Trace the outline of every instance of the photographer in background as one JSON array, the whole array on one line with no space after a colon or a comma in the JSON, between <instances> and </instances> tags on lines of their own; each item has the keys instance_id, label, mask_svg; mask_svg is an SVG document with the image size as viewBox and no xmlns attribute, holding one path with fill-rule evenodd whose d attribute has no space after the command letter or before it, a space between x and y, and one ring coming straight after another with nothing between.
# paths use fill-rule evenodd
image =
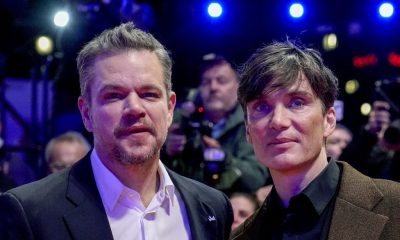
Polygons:
<instances>
[{"instance_id":1,"label":"photographer in background","mask_svg":"<svg viewBox=\"0 0 400 240\"><path fill-rule=\"evenodd\" d=\"M377 165L381 165L380 171L378 177L381 178L388 179L400 182L400 119L396 119L390 123L388 127L385 131L383 136L379 143L373 149L371 153L371 159L374 160Z\"/></svg>"},{"instance_id":2,"label":"photographer in background","mask_svg":"<svg viewBox=\"0 0 400 240\"><path fill-rule=\"evenodd\" d=\"M390 104L385 101L378 100L373 103L373 107L367 123L360 133L344 151L339 159L347 161L362 172L370 177L388 179L400 182L400 119L391 121Z\"/></svg>"},{"instance_id":3,"label":"photographer in background","mask_svg":"<svg viewBox=\"0 0 400 240\"><path fill-rule=\"evenodd\" d=\"M186 176L206 183L228 194L235 192L253 192L266 182L268 174L265 168L257 162L252 148L246 139L243 111L237 101L238 76L230 63L224 58L220 56L214 56L204 61L200 71L200 84L198 89L201 105L192 98L193 102L185 103L176 112L174 116L174 123L171 127L164 148L164 158L165 164L174 170Z\"/></svg>"}]
</instances>

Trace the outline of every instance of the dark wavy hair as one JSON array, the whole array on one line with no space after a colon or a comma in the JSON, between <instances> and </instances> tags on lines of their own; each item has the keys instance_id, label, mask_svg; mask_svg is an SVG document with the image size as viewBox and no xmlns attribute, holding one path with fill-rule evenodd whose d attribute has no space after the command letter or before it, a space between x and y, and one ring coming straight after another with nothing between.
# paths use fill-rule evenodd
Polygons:
<instances>
[{"instance_id":1,"label":"dark wavy hair","mask_svg":"<svg viewBox=\"0 0 400 240\"><path fill-rule=\"evenodd\" d=\"M276 42L258 49L241 67L239 71L240 82L238 90L238 99L244 110L247 115L245 105L249 102L259 97L268 92L281 88L287 88L293 85L300 83L299 78L302 74L306 77L317 97L320 98L323 104L323 113L325 114L328 108L333 106L335 100L338 94L338 80L331 70L325 66L319 52L313 49L303 47L288 40L284 42Z\"/></svg>"}]
</instances>

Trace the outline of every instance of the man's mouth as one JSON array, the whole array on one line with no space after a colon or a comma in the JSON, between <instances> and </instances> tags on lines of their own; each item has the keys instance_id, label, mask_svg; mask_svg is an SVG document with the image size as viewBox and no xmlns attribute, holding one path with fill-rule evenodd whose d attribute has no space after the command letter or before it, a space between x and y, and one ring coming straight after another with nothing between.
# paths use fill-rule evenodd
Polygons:
<instances>
[{"instance_id":1,"label":"man's mouth","mask_svg":"<svg viewBox=\"0 0 400 240\"><path fill-rule=\"evenodd\" d=\"M153 130L150 128L146 126L142 125L138 126L133 126L126 128L118 128L116 131L116 136L119 137L124 137L135 134L146 133L152 134Z\"/></svg>"},{"instance_id":2,"label":"man's mouth","mask_svg":"<svg viewBox=\"0 0 400 240\"><path fill-rule=\"evenodd\" d=\"M295 142L295 140L288 138L275 138L277 139L273 139L267 144L270 145L278 145L288 143Z\"/></svg>"}]
</instances>

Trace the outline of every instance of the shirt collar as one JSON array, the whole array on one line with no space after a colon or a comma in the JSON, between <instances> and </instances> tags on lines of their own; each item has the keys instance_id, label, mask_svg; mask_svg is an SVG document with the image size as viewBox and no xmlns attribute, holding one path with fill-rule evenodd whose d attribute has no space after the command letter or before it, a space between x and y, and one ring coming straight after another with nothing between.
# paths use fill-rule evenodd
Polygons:
<instances>
[{"instance_id":1,"label":"shirt collar","mask_svg":"<svg viewBox=\"0 0 400 240\"><path fill-rule=\"evenodd\" d=\"M99 158L95 148L91 154L91 159L92 167L94 174L97 186L102 200L105 207L107 211L112 211L120 196L124 189L124 186L111 171L107 169L101 160Z\"/></svg>"},{"instance_id":2,"label":"shirt collar","mask_svg":"<svg viewBox=\"0 0 400 240\"><path fill-rule=\"evenodd\" d=\"M96 183L104 205L107 211L112 211L117 203L121 195L128 188L107 168L99 158L95 148L92 150L91 157L91 161L92 167L94 174ZM173 199L175 188L173 183L164 165L159 160L158 173L160 180L160 184L158 192L155 194L160 197L163 202L164 197L168 199L170 204L173 206L174 202ZM129 189L130 193L135 190Z\"/></svg>"},{"instance_id":3,"label":"shirt collar","mask_svg":"<svg viewBox=\"0 0 400 240\"><path fill-rule=\"evenodd\" d=\"M338 166L334 160L330 160L324 170L301 192L309 199L318 215L321 215L323 211L335 194L339 182L340 174L340 170Z\"/></svg>"},{"instance_id":4,"label":"shirt collar","mask_svg":"<svg viewBox=\"0 0 400 240\"><path fill-rule=\"evenodd\" d=\"M171 205L173 206L174 202L174 197L175 187L165 167L160 160L159 163L158 173L160 177L160 183L159 192L164 193L165 193L165 198L166 196L169 200Z\"/></svg>"},{"instance_id":5,"label":"shirt collar","mask_svg":"<svg viewBox=\"0 0 400 240\"><path fill-rule=\"evenodd\" d=\"M310 202L315 211L319 215L321 215L323 211L328 205L330 201L334 196L339 182L340 174L340 170L338 166L334 160L330 160L328 164L322 172L298 195L292 197L291 201L302 196L306 197ZM283 211L284 207L282 206L280 198L276 191L274 186L271 191L270 202L273 210L282 209L278 211Z\"/></svg>"},{"instance_id":6,"label":"shirt collar","mask_svg":"<svg viewBox=\"0 0 400 240\"><path fill-rule=\"evenodd\" d=\"M213 125L212 129L212 133L211 133L213 138L218 138L221 134L225 127L226 123L226 118L221 119L220 121Z\"/></svg>"}]
</instances>

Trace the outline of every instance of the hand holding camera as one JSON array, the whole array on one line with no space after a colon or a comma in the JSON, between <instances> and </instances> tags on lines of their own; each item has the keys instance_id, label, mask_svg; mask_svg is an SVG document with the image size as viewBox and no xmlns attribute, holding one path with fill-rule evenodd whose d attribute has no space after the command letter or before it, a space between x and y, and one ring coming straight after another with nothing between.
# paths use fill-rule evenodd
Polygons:
<instances>
[{"instance_id":1,"label":"hand holding camera","mask_svg":"<svg viewBox=\"0 0 400 240\"><path fill-rule=\"evenodd\" d=\"M389 103L388 103L384 101L374 101L372 110L370 113L367 125L365 127L367 131L376 135L380 140L383 136L383 134L389 125L390 123L390 107Z\"/></svg>"},{"instance_id":2,"label":"hand holding camera","mask_svg":"<svg viewBox=\"0 0 400 240\"><path fill-rule=\"evenodd\" d=\"M169 130L169 134L168 135L165 143L166 147L166 151L169 156L174 156L178 155L183 152L185 146L187 142L187 138L185 134L181 131L181 126L177 123L173 123L175 124L172 124Z\"/></svg>"}]
</instances>

